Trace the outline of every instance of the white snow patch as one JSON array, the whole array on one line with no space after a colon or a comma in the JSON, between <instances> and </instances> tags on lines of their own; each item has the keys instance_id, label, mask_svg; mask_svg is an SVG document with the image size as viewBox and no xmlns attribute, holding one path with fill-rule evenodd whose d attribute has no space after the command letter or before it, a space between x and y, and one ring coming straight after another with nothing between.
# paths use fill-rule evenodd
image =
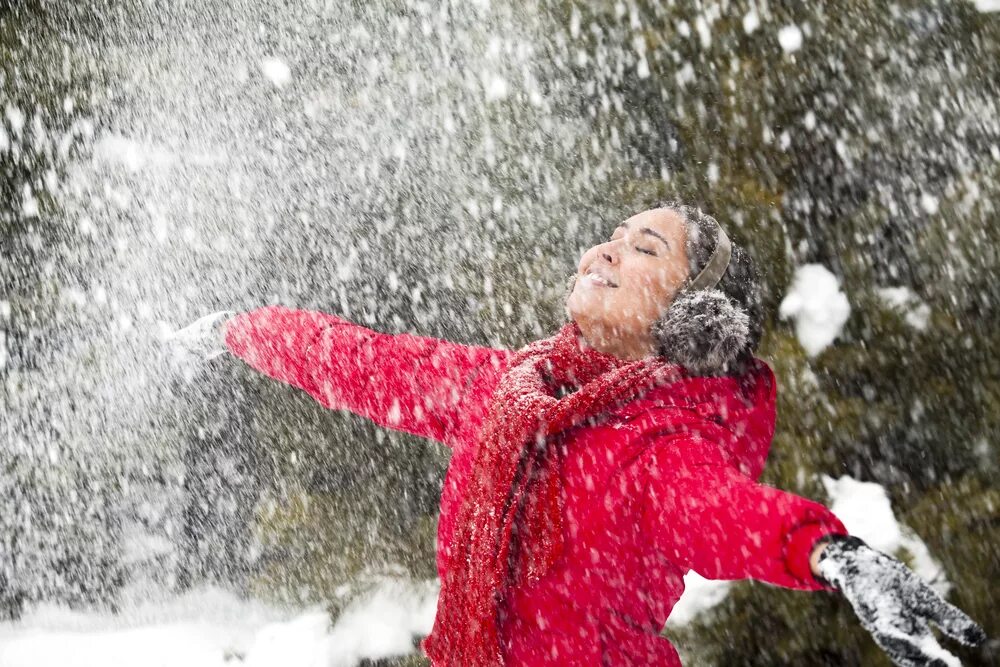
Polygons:
<instances>
[{"instance_id":1,"label":"white snow patch","mask_svg":"<svg viewBox=\"0 0 1000 667\"><path fill-rule=\"evenodd\" d=\"M700 613L712 608L724 600L733 582L709 580L690 570L684 577L685 588L683 594L671 610L667 623L676 627L685 625L690 622Z\"/></svg>"},{"instance_id":2,"label":"white snow patch","mask_svg":"<svg viewBox=\"0 0 1000 667\"><path fill-rule=\"evenodd\" d=\"M22 214L24 218L31 218L38 217L39 213L39 205L37 199L28 191L22 202Z\"/></svg>"},{"instance_id":3,"label":"white snow patch","mask_svg":"<svg viewBox=\"0 0 1000 667\"><path fill-rule=\"evenodd\" d=\"M920 203L921 207L927 214L932 215L937 213L939 209L939 202L938 198L928 193L922 193L920 197Z\"/></svg>"},{"instance_id":4,"label":"white snow patch","mask_svg":"<svg viewBox=\"0 0 1000 667\"><path fill-rule=\"evenodd\" d=\"M166 168L177 162L176 156L166 149L160 146L145 144L131 138L116 134L109 134L104 136L95 144L94 155L97 160L106 163L121 165L131 172L137 172L147 167Z\"/></svg>"},{"instance_id":5,"label":"white snow patch","mask_svg":"<svg viewBox=\"0 0 1000 667\"><path fill-rule=\"evenodd\" d=\"M486 72L483 77L483 86L485 93L486 100L491 102L501 100L507 98L510 92L509 86L506 80L498 74Z\"/></svg>"},{"instance_id":6,"label":"white snow patch","mask_svg":"<svg viewBox=\"0 0 1000 667\"><path fill-rule=\"evenodd\" d=\"M648 62L645 57L639 57L636 67L636 73L637 77L641 79L647 79L650 75L650 70Z\"/></svg>"},{"instance_id":7,"label":"white snow patch","mask_svg":"<svg viewBox=\"0 0 1000 667\"><path fill-rule=\"evenodd\" d=\"M691 62L685 62L683 66L676 72L675 76L678 83L682 87L695 80L695 72Z\"/></svg>"},{"instance_id":8,"label":"white snow patch","mask_svg":"<svg viewBox=\"0 0 1000 667\"><path fill-rule=\"evenodd\" d=\"M581 14L577 6L574 4L571 9L570 26L570 35L575 39L580 36L581 20Z\"/></svg>"},{"instance_id":9,"label":"white snow patch","mask_svg":"<svg viewBox=\"0 0 1000 667\"><path fill-rule=\"evenodd\" d=\"M1000 0L973 0L975 6L978 11L985 13L996 12L1000 12Z\"/></svg>"},{"instance_id":10,"label":"white snow patch","mask_svg":"<svg viewBox=\"0 0 1000 667\"><path fill-rule=\"evenodd\" d=\"M778 32L778 40L781 47L786 53L792 53L799 50L802 46L803 42L803 34L799 26L792 24L780 28Z\"/></svg>"},{"instance_id":11,"label":"white snow patch","mask_svg":"<svg viewBox=\"0 0 1000 667\"><path fill-rule=\"evenodd\" d=\"M712 36L710 27L704 15L699 15L695 21L695 27L698 34L700 43L703 49L706 49L710 47L712 40Z\"/></svg>"},{"instance_id":12,"label":"white snow patch","mask_svg":"<svg viewBox=\"0 0 1000 667\"><path fill-rule=\"evenodd\" d=\"M320 609L288 610L240 599L230 593L216 589L198 590L171 600L143 604L123 610L121 614L73 611L48 604L30 609L18 622L0 623L0 665L7 667L102 667L109 665L155 667L230 667L241 664L251 667L349 667L364 658L377 659L412 652L413 638L430 632L436 606L437 586L435 582L412 583L388 579L347 608L332 627L327 614Z\"/></svg>"},{"instance_id":13,"label":"white snow patch","mask_svg":"<svg viewBox=\"0 0 1000 667\"><path fill-rule=\"evenodd\" d=\"M25 115L19 108L11 106L7 106L5 110L5 114L13 132L17 136L21 136L25 123Z\"/></svg>"},{"instance_id":14,"label":"white snow patch","mask_svg":"<svg viewBox=\"0 0 1000 667\"><path fill-rule=\"evenodd\" d=\"M821 479L831 500L830 510L842 521L849 532L863 540L871 547L882 552L896 555L902 548L910 554L914 573L930 583L941 595L946 595L951 585L944 579L942 566L934 560L924 542L908 527L899 523L895 516L888 496L884 488L876 483L858 481L848 476L842 476L838 480L822 474Z\"/></svg>"},{"instance_id":15,"label":"white snow patch","mask_svg":"<svg viewBox=\"0 0 1000 667\"><path fill-rule=\"evenodd\" d=\"M840 333L850 314L850 305L845 294L840 291L840 284L836 276L823 266L818 264L806 264L796 269L790 290L780 304L779 315L782 319L794 319L796 336L803 347L810 356L815 356L833 342Z\"/></svg>"},{"instance_id":16,"label":"white snow patch","mask_svg":"<svg viewBox=\"0 0 1000 667\"><path fill-rule=\"evenodd\" d=\"M281 88L288 84L292 78L290 67L281 59L276 57L270 57L263 60L260 65L263 75L277 87Z\"/></svg>"},{"instance_id":17,"label":"white snow patch","mask_svg":"<svg viewBox=\"0 0 1000 667\"><path fill-rule=\"evenodd\" d=\"M746 34L752 34L760 25L760 17L755 8L751 8L743 18L742 22L743 28Z\"/></svg>"},{"instance_id":18,"label":"white snow patch","mask_svg":"<svg viewBox=\"0 0 1000 667\"><path fill-rule=\"evenodd\" d=\"M902 314L905 322L910 326L919 331L926 330L931 312L930 306L917 297L908 287L902 286L898 287L881 287L876 289L877 294L886 306Z\"/></svg>"},{"instance_id":19,"label":"white snow patch","mask_svg":"<svg viewBox=\"0 0 1000 667\"><path fill-rule=\"evenodd\" d=\"M436 610L438 589L436 584L429 582L417 587L399 582L387 582L361 601L345 610L330 633L328 640L333 658L330 667L347 667L366 657L374 659L409 653L413 647L413 637L430 634Z\"/></svg>"}]
</instances>

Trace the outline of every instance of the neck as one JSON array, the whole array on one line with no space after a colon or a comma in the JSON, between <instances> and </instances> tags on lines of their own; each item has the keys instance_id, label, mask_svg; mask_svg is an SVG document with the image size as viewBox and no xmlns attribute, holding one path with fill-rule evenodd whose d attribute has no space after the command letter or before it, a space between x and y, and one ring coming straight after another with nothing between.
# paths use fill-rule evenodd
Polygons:
<instances>
[{"instance_id":1,"label":"neck","mask_svg":"<svg viewBox=\"0 0 1000 667\"><path fill-rule=\"evenodd\" d=\"M600 352L627 360L639 360L655 355L655 349L651 336L643 338L625 335L619 330L609 329L598 324L580 321L576 321L586 345Z\"/></svg>"}]
</instances>

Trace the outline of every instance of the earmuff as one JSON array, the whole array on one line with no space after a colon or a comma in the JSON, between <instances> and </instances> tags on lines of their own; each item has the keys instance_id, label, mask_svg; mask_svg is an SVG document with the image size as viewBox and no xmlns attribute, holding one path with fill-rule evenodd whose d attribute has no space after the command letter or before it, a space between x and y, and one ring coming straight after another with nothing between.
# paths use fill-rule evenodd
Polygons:
<instances>
[{"instance_id":1,"label":"earmuff","mask_svg":"<svg viewBox=\"0 0 1000 667\"><path fill-rule=\"evenodd\" d=\"M712 254L705 266L695 277L682 287L665 313L653 326L652 332L659 345L659 354L682 366L692 375L711 376L726 374L735 364L747 346L750 335L750 319L748 314L717 287L728 268L732 257L732 244L720 225L716 222L717 241Z\"/></svg>"}]
</instances>

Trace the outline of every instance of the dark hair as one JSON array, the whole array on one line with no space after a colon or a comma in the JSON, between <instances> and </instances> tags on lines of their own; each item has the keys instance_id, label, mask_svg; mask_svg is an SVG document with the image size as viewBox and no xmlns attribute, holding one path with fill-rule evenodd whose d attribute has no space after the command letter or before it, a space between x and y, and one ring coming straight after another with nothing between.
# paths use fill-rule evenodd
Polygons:
<instances>
[{"instance_id":1,"label":"dark hair","mask_svg":"<svg viewBox=\"0 0 1000 667\"><path fill-rule=\"evenodd\" d=\"M662 319L653 327L662 354L701 374L741 374L751 360L759 345L763 330L763 311L759 277L752 257L741 247L731 240L732 256L727 269L715 289L698 294L681 292ZM672 201L657 204L654 208L666 208L679 214L685 222L687 235L686 247L692 280L706 266L717 245L719 224L715 218L698 208ZM734 335L732 327L726 327L726 319L737 320L741 330ZM678 337L685 338L682 345L677 342Z\"/></svg>"}]
</instances>

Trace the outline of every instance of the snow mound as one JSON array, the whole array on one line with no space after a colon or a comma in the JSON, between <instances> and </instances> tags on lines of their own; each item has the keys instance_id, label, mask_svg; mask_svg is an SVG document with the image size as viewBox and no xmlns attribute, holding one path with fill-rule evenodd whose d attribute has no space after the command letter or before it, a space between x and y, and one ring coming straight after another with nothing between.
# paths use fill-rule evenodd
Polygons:
<instances>
[{"instance_id":1,"label":"snow mound","mask_svg":"<svg viewBox=\"0 0 1000 667\"><path fill-rule=\"evenodd\" d=\"M779 315L782 319L794 319L796 336L803 347L810 356L815 356L833 342L840 333L850 314L850 305L846 296L840 289L840 283L836 276L823 266L818 264L806 264L796 269L790 290L780 304Z\"/></svg>"},{"instance_id":2,"label":"snow mound","mask_svg":"<svg viewBox=\"0 0 1000 667\"><path fill-rule=\"evenodd\" d=\"M975 6L978 11L985 13L996 12L1000 12L1000 0L973 0Z\"/></svg>"}]
</instances>

